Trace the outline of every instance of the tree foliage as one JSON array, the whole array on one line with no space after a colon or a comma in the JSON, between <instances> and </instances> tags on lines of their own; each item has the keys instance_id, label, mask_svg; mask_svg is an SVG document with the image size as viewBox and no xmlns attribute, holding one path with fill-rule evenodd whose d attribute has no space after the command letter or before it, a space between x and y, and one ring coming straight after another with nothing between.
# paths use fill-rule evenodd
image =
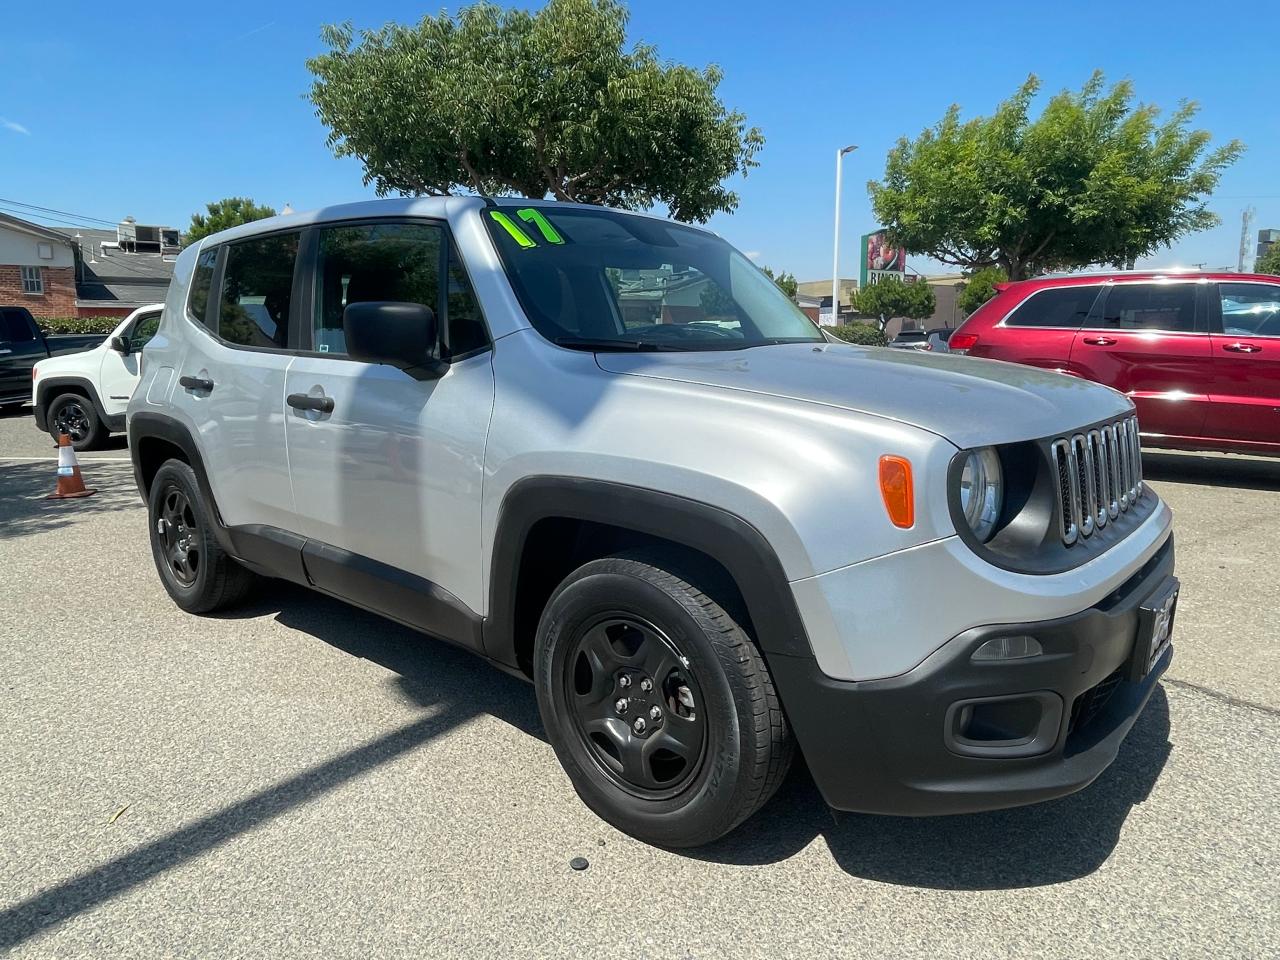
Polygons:
<instances>
[{"instance_id":1,"label":"tree foliage","mask_svg":"<svg viewBox=\"0 0 1280 960\"><path fill-rule=\"evenodd\" d=\"M995 284L1008 281L1008 277L1000 267L985 267L968 275L957 299L957 305L967 314L971 314L996 294Z\"/></svg>"},{"instance_id":2,"label":"tree foliage","mask_svg":"<svg viewBox=\"0 0 1280 960\"><path fill-rule=\"evenodd\" d=\"M1254 273L1280 275L1280 243L1273 243L1262 257L1258 257L1254 267Z\"/></svg>"},{"instance_id":3,"label":"tree foliage","mask_svg":"<svg viewBox=\"0 0 1280 960\"><path fill-rule=\"evenodd\" d=\"M777 285L789 298L794 299L798 290L798 282L794 275L785 271L775 275L769 267L763 266L761 268L765 275Z\"/></svg>"},{"instance_id":4,"label":"tree foliage","mask_svg":"<svg viewBox=\"0 0 1280 960\"><path fill-rule=\"evenodd\" d=\"M315 78L309 95L318 116L331 130L327 141L337 156L357 156L378 194L444 195L462 188L488 195L506 193L636 208L665 204L675 219L699 222L736 207L739 198L722 181L753 166L764 137L739 112L727 110L715 92L723 74L715 65L700 70L660 60L654 47L640 42L626 49L627 12L618 0L551 0L538 11L506 10L486 1L464 8L456 15L425 16L416 26L393 24L355 36L350 24L325 26L321 34L330 51L306 61Z\"/></svg>"},{"instance_id":5,"label":"tree foliage","mask_svg":"<svg viewBox=\"0 0 1280 960\"><path fill-rule=\"evenodd\" d=\"M882 330L892 318L922 320L931 317L936 309L936 296L931 286L923 281L907 283L895 278L887 277L875 283L867 285L856 292L853 305L857 313L878 318Z\"/></svg>"},{"instance_id":6,"label":"tree foliage","mask_svg":"<svg viewBox=\"0 0 1280 960\"><path fill-rule=\"evenodd\" d=\"M1124 265L1169 245L1186 234L1215 225L1219 220L1205 205L1220 176L1244 149L1237 140L1210 151L1208 131L1189 129L1198 107L1186 101L1163 123L1158 107L1133 103L1132 85L1125 80L1107 89L1099 71L1076 93L1065 90L1051 98L1034 121L1029 112L1040 84L1033 75L990 116L962 122L958 106L952 106L937 125L923 131L915 141L903 137L888 155L884 179L867 184L875 212L894 240L914 252L971 270L998 265L1015 281L1048 269L1063 269L1098 263Z\"/></svg>"},{"instance_id":7,"label":"tree foliage","mask_svg":"<svg viewBox=\"0 0 1280 960\"><path fill-rule=\"evenodd\" d=\"M206 214L196 213L192 215L190 225L184 235L184 245L189 245L209 235L236 226L277 215L272 207L256 205L249 197L229 197L206 205Z\"/></svg>"},{"instance_id":8,"label":"tree foliage","mask_svg":"<svg viewBox=\"0 0 1280 960\"><path fill-rule=\"evenodd\" d=\"M823 328L836 337L854 344L874 346L885 346L889 342L883 330L872 324L862 323L848 323L832 327Z\"/></svg>"}]
</instances>

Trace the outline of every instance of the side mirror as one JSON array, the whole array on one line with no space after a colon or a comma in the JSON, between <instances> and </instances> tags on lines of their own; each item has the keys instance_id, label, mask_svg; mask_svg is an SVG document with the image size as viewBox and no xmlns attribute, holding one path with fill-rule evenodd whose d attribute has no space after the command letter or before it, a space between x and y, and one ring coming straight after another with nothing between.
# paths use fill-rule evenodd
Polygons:
<instances>
[{"instance_id":1,"label":"side mirror","mask_svg":"<svg viewBox=\"0 0 1280 960\"><path fill-rule=\"evenodd\" d=\"M124 336L118 335L111 338L111 349L127 357L132 351L129 339Z\"/></svg>"},{"instance_id":2,"label":"side mirror","mask_svg":"<svg viewBox=\"0 0 1280 960\"><path fill-rule=\"evenodd\" d=\"M420 303L372 301L350 304L343 311L343 324L347 354L353 359L370 363L386 364L397 367L416 379L422 380L438 378L448 367L433 355L437 341L437 321L433 310Z\"/></svg>"}]
</instances>

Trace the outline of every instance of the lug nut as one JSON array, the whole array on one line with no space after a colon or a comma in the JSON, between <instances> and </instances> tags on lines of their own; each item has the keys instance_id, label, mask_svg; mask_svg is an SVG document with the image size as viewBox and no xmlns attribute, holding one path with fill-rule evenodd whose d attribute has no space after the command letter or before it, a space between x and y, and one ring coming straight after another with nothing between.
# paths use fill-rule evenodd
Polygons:
<instances>
[{"instance_id":1,"label":"lug nut","mask_svg":"<svg viewBox=\"0 0 1280 960\"><path fill-rule=\"evenodd\" d=\"M653 687L652 681L648 677L641 679L640 686L641 690L645 692L651 691Z\"/></svg>"},{"instance_id":2,"label":"lug nut","mask_svg":"<svg viewBox=\"0 0 1280 960\"><path fill-rule=\"evenodd\" d=\"M619 698L615 703L615 708L618 714L625 714L628 708L628 700L625 698Z\"/></svg>"},{"instance_id":3,"label":"lug nut","mask_svg":"<svg viewBox=\"0 0 1280 960\"><path fill-rule=\"evenodd\" d=\"M618 685L622 688L626 688L630 686L631 682L631 678L628 675L624 674L618 679Z\"/></svg>"},{"instance_id":4,"label":"lug nut","mask_svg":"<svg viewBox=\"0 0 1280 960\"><path fill-rule=\"evenodd\" d=\"M656 721L661 718L661 709L655 705L650 709L649 714L650 719Z\"/></svg>"},{"instance_id":5,"label":"lug nut","mask_svg":"<svg viewBox=\"0 0 1280 960\"><path fill-rule=\"evenodd\" d=\"M646 727L646 723L643 717L637 717L632 724L634 732L638 734L643 733Z\"/></svg>"}]
</instances>

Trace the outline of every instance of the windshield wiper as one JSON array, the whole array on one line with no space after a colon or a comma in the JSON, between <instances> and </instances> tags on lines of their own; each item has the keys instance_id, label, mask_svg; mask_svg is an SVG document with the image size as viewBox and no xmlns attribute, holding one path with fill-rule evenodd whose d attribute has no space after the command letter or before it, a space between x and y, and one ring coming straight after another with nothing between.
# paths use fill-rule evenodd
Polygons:
<instances>
[{"instance_id":1,"label":"windshield wiper","mask_svg":"<svg viewBox=\"0 0 1280 960\"><path fill-rule=\"evenodd\" d=\"M679 345L640 340L630 340L603 338L558 337L553 341L558 345L575 349L630 352L663 351L676 351L688 349Z\"/></svg>"}]
</instances>

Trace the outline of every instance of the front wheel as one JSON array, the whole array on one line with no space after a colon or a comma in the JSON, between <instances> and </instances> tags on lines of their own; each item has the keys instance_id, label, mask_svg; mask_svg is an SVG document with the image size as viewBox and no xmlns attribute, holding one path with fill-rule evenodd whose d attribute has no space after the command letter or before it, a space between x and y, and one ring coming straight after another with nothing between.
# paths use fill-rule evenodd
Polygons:
<instances>
[{"instance_id":1,"label":"front wheel","mask_svg":"<svg viewBox=\"0 0 1280 960\"><path fill-rule=\"evenodd\" d=\"M74 449L78 451L93 450L109 433L101 422L92 401L79 394L67 393L56 397L49 407L47 423L50 433L56 441L64 433L68 436Z\"/></svg>"},{"instance_id":2,"label":"front wheel","mask_svg":"<svg viewBox=\"0 0 1280 960\"><path fill-rule=\"evenodd\" d=\"M535 680L540 711L551 743L579 795L592 810L619 829L645 841L668 847L685 847L706 844L727 833L760 808L777 789L789 766L794 747L768 669L739 620L696 585L715 578L709 570L685 569L682 560L657 554L630 554L590 562L572 573L555 592L541 618L535 647Z\"/></svg>"}]
</instances>

